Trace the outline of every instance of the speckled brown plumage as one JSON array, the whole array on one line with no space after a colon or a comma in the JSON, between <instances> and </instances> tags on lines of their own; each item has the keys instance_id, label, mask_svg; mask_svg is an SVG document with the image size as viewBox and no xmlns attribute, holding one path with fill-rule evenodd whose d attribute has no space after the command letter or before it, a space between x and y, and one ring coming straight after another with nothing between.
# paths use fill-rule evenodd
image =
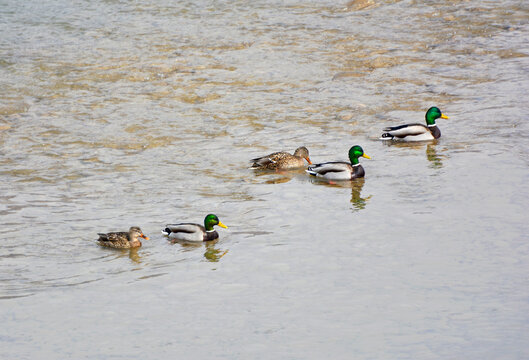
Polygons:
<instances>
[{"instance_id":1,"label":"speckled brown plumage","mask_svg":"<svg viewBox=\"0 0 529 360\"><path fill-rule=\"evenodd\" d=\"M300 168L305 167L304 159L309 163L307 164L312 164L309 157L309 150L303 146L296 149L293 155L289 153L285 152L275 152L265 156L256 158L251 160L252 164L251 169L272 170L284 170Z\"/></svg>"},{"instance_id":2,"label":"speckled brown plumage","mask_svg":"<svg viewBox=\"0 0 529 360\"><path fill-rule=\"evenodd\" d=\"M108 247L116 248L121 249L133 248L142 246L142 244L138 237L141 237L147 240L150 239L145 236L139 227L131 227L129 232L120 232L102 233L98 233L99 237L98 241L100 245Z\"/></svg>"}]
</instances>

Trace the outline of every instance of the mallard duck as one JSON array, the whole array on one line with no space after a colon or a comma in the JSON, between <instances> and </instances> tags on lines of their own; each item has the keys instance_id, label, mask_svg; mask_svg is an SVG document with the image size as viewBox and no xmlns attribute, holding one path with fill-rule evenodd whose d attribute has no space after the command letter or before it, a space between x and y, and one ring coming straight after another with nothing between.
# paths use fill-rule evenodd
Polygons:
<instances>
[{"instance_id":1,"label":"mallard duck","mask_svg":"<svg viewBox=\"0 0 529 360\"><path fill-rule=\"evenodd\" d=\"M100 245L114 248L125 249L130 248L141 247L142 244L138 237L144 238L146 240L150 239L146 236L145 236L139 227L134 226L129 229L129 232L118 232L102 233L98 233L99 237L98 241Z\"/></svg>"},{"instance_id":2,"label":"mallard duck","mask_svg":"<svg viewBox=\"0 0 529 360\"><path fill-rule=\"evenodd\" d=\"M360 146L356 145L349 149L349 155L350 163L344 162L328 162L312 165L309 166L307 171L310 175L329 180L352 180L352 179L364 177L365 173L363 168L358 161L359 157L370 159L368 155L364 154L363 150Z\"/></svg>"},{"instance_id":3,"label":"mallard duck","mask_svg":"<svg viewBox=\"0 0 529 360\"><path fill-rule=\"evenodd\" d=\"M208 214L204 220L204 226L192 223L188 223L168 224L162 232L165 235L174 240L189 241L210 241L219 238L219 234L212 228L216 225L227 229L228 227L221 222L215 214Z\"/></svg>"},{"instance_id":4,"label":"mallard duck","mask_svg":"<svg viewBox=\"0 0 529 360\"><path fill-rule=\"evenodd\" d=\"M388 127L384 129L385 133L383 133L380 139L383 140L392 140L392 139L404 141L424 141L437 139L441 136L441 132L434 121L439 118L445 119L449 119L449 116L443 115L440 109L436 107L432 107L427 110L425 117L426 119L426 125L420 124L419 123L409 124L392 127Z\"/></svg>"},{"instance_id":5,"label":"mallard duck","mask_svg":"<svg viewBox=\"0 0 529 360\"><path fill-rule=\"evenodd\" d=\"M304 161L305 160L310 164L312 164L309 157L309 152L307 148L303 146L296 149L293 155L286 152L275 152L268 155L252 159L251 162L253 163L250 169L273 170L285 170L292 169L301 168L305 166Z\"/></svg>"}]
</instances>

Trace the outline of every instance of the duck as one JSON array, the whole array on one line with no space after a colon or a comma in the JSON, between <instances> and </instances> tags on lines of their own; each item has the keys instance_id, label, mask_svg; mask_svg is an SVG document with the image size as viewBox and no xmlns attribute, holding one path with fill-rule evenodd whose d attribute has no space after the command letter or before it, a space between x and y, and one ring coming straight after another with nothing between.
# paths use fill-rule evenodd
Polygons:
<instances>
[{"instance_id":1,"label":"duck","mask_svg":"<svg viewBox=\"0 0 529 360\"><path fill-rule=\"evenodd\" d=\"M135 248L143 246L141 242L138 238L140 237L146 240L150 239L146 236L145 236L140 228L136 226L132 226L128 232L118 232L102 233L98 233L99 237L98 241L100 245L113 248L122 249Z\"/></svg>"},{"instance_id":2,"label":"duck","mask_svg":"<svg viewBox=\"0 0 529 360\"><path fill-rule=\"evenodd\" d=\"M162 234L166 235L172 240L181 241L198 242L209 241L217 239L219 236L213 226L219 226L226 229L229 228L221 222L216 214L208 214L204 220L204 226L193 223L189 223L167 224L164 230L162 230Z\"/></svg>"},{"instance_id":3,"label":"duck","mask_svg":"<svg viewBox=\"0 0 529 360\"><path fill-rule=\"evenodd\" d=\"M434 140L440 138L441 133L435 121L439 118L445 119L449 119L449 117L443 114L439 108L434 106L429 108L425 115L426 125L416 123L384 128L383 133L379 139L384 140L416 141L423 141Z\"/></svg>"},{"instance_id":4,"label":"duck","mask_svg":"<svg viewBox=\"0 0 529 360\"><path fill-rule=\"evenodd\" d=\"M365 176L365 172L359 161L359 157L363 157L368 159L372 158L365 153L360 145L355 145L350 148L348 155L349 154L350 163L337 161L335 162L326 162L308 166L307 172L312 176L328 180L351 180L357 178L362 178Z\"/></svg>"},{"instance_id":5,"label":"duck","mask_svg":"<svg viewBox=\"0 0 529 360\"><path fill-rule=\"evenodd\" d=\"M252 165L249 169L270 170L287 170L301 168L305 167L304 159L306 160L310 166L312 163L309 157L309 151L304 145L296 149L293 155L287 152L275 152L268 155L251 159Z\"/></svg>"}]
</instances>

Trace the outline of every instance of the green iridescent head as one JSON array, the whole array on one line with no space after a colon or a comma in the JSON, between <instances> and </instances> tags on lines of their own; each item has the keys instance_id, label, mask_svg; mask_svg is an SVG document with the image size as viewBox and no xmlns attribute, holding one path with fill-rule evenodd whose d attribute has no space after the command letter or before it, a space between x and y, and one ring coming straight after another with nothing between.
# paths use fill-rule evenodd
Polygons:
<instances>
[{"instance_id":1,"label":"green iridescent head","mask_svg":"<svg viewBox=\"0 0 529 360\"><path fill-rule=\"evenodd\" d=\"M434 125L436 119L441 118L445 119L449 119L448 116L442 114L441 110L439 108L435 107L430 107L427 112L425 116L427 125Z\"/></svg>"},{"instance_id":2,"label":"green iridescent head","mask_svg":"<svg viewBox=\"0 0 529 360\"><path fill-rule=\"evenodd\" d=\"M207 231L211 231L213 230L213 226L217 225L224 228L227 228L227 226L222 223L215 214L209 214L205 217L204 222L204 226L206 230Z\"/></svg>"},{"instance_id":3,"label":"green iridescent head","mask_svg":"<svg viewBox=\"0 0 529 360\"><path fill-rule=\"evenodd\" d=\"M356 146L351 147L349 151L349 158L351 162L352 166L353 165L359 164L358 158L360 157L364 157L365 158L370 159L370 157L364 153L363 149L358 145L354 145Z\"/></svg>"}]
</instances>

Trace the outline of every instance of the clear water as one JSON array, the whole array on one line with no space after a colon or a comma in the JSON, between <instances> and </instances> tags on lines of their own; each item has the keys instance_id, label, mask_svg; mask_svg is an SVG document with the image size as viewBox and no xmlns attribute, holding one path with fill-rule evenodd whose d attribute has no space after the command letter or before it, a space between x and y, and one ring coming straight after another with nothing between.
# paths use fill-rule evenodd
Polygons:
<instances>
[{"instance_id":1,"label":"clear water","mask_svg":"<svg viewBox=\"0 0 529 360\"><path fill-rule=\"evenodd\" d=\"M529 359L529 244L529 127L527 119L529 84L529 4L523 1L314 1L144 2L112 1L1 1L0 5L0 223L4 232L0 252L0 359L323 359ZM308 146L313 162L346 159L349 147L359 143L373 160L361 159L366 172L365 181L336 185L312 181L303 171L281 174L257 174L248 169L248 159L271 152ZM384 126L423 121L426 108L437 104L450 119L437 121L444 136L434 144L388 145L377 140ZM160 231L167 222L202 221L206 213L216 213L229 229L219 229L220 239L214 244L191 246L167 243ZM152 239L135 251L117 251L96 245L97 232L125 230L136 224Z\"/></svg>"}]
</instances>

